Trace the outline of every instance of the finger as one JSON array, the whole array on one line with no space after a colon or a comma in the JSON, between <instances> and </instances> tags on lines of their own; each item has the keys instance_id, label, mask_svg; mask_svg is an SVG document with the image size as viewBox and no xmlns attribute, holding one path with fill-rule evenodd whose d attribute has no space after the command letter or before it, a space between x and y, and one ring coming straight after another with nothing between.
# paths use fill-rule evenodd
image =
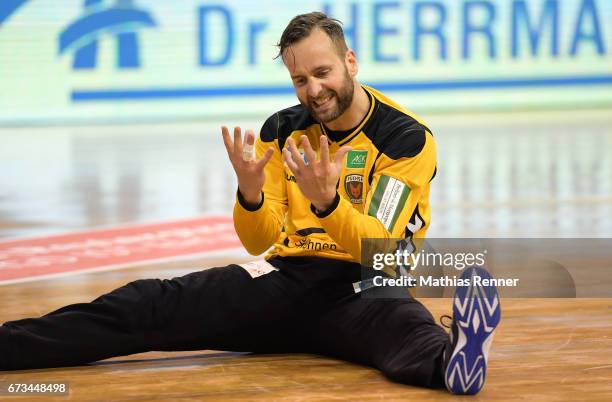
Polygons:
<instances>
[{"instance_id":1,"label":"finger","mask_svg":"<svg viewBox=\"0 0 612 402\"><path fill-rule=\"evenodd\" d=\"M296 177L299 173L299 168L297 164L293 161L292 155L288 148L284 148L283 151L283 158L286 164L292 172Z\"/></svg>"},{"instance_id":2,"label":"finger","mask_svg":"<svg viewBox=\"0 0 612 402\"><path fill-rule=\"evenodd\" d=\"M254 148L255 136L253 130L247 129L245 133L243 148L243 154L242 156L244 161L250 161L255 159L255 152Z\"/></svg>"},{"instance_id":3,"label":"finger","mask_svg":"<svg viewBox=\"0 0 612 402\"><path fill-rule=\"evenodd\" d=\"M256 166L257 170L262 170L271 158L274 153L274 149L271 147L266 150L266 152L262 158L261 158L257 161Z\"/></svg>"},{"instance_id":4,"label":"finger","mask_svg":"<svg viewBox=\"0 0 612 402\"><path fill-rule=\"evenodd\" d=\"M305 168L306 166L304 162L303 158L300 154L295 142L291 137L287 141L288 149L290 153L292 159L295 164L297 165L298 169Z\"/></svg>"},{"instance_id":5,"label":"finger","mask_svg":"<svg viewBox=\"0 0 612 402\"><path fill-rule=\"evenodd\" d=\"M307 137L308 136L302 135L301 138L301 144L306 156L308 162L311 163L316 161L316 154L311 145Z\"/></svg>"},{"instance_id":6,"label":"finger","mask_svg":"<svg viewBox=\"0 0 612 402\"><path fill-rule=\"evenodd\" d=\"M238 157L242 156L243 148L241 133L241 128L239 127L234 127L234 154L240 156Z\"/></svg>"},{"instance_id":7,"label":"finger","mask_svg":"<svg viewBox=\"0 0 612 402\"><path fill-rule=\"evenodd\" d=\"M325 135L321 135L320 138L320 160L325 162L327 164L331 163L330 162L329 155L329 146L327 138Z\"/></svg>"},{"instance_id":8,"label":"finger","mask_svg":"<svg viewBox=\"0 0 612 402\"><path fill-rule=\"evenodd\" d=\"M247 129L245 133L245 141L244 139L245 144L250 145L254 145L255 140L255 136L253 130L251 129Z\"/></svg>"},{"instance_id":9,"label":"finger","mask_svg":"<svg viewBox=\"0 0 612 402\"><path fill-rule=\"evenodd\" d=\"M228 154L231 157L233 154L233 143L230 137L229 131L227 127L226 126L222 126L221 128L224 144Z\"/></svg>"},{"instance_id":10,"label":"finger","mask_svg":"<svg viewBox=\"0 0 612 402\"><path fill-rule=\"evenodd\" d=\"M345 156L348 152L352 150L352 146L342 146L336 153L334 159L334 163L338 169L341 169L342 167L343 160Z\"/></svg>"}]
</instances>

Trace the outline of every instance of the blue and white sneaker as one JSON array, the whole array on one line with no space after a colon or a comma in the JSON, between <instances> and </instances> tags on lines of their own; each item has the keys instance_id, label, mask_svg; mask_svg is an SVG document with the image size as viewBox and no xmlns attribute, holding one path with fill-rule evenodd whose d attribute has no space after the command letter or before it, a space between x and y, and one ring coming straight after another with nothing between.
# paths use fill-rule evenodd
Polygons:
<instances>
[{"instance_id":1,"label":"blue and white sneaker","mask_svg":"<svg viewBox=\"0 0 612 402\"><path fill-rule=\"evenodd\" d=\"M451 325L449 356L446 356L445 383L448 390L454 394L476 394L481 390L485 382L488 354L493 338L494 332L501 319L501 312L499 296L494 285L484 286L479 279L492 279L491 275L482 267L470 267L463 272L460 278L464 281L469 279L469 286L457 286L453 300L453 321Z\"/></svg>"}]
</instances>

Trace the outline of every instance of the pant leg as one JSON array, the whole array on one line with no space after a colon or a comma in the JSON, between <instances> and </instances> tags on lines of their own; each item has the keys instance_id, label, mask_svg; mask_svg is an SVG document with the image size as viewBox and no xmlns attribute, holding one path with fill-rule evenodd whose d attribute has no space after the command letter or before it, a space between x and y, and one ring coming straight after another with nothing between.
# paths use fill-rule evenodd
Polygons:
<instances>
[{"instance_id":1,"label":"pant leg","mask_svg":"<svg viewBox=\"0 0 612 402\"><path fill-rule=\"evenodd\" d=\"M300 341L293 335L292 325L296 320L290 295L300 296L299 284L277 271L253 279L244 269L236 265L213 268L169 280L137 280L100 297L91 302L69 305L39 318L32 318L9 322L0 327L0 370L24 369L76 365L116 356L155 350L184 350L207 349L268 352L293 348L290 343Z\"/></svg>"},{"instance_id":2,"label":"pant leg","mask_svg":"<svg viewBox=\"0 0 612 402\"><path fill-rule=\"evenodd\" d=\"M449 341L448 335L434 320L430 312L418 301L411 297L394 299L366 298L359 294L350 294L330 305L328 311L324 312L316 321L313 337L318 352L327 355L372 366L379 369L390 379L406 384L435 388L444 387L443 366L443 353Z\"/></svg>"}]
</instances>

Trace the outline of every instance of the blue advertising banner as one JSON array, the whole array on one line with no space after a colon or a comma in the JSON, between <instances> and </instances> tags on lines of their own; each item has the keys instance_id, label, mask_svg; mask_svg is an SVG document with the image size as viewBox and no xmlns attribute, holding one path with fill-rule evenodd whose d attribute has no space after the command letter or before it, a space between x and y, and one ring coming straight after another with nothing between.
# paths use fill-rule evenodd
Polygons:
<instances>
[{"instance_id":1,"label":"blue advertising banner","mask_svg":"<svg viewBox=\"0 0 612 402\"><path fill-rule=\"evenodd\" d=\"M500 0L294 1L184 0L176 2L153 0L1 0L0 5L0 124L145 120L171 118L213 118L217 116L262 116L297 102L287 71L276 56L276 43L289 20L297 14L320 9L343 22L348 44L358 53L361 81L384 91L410 109L442 111L520 108L583 107L612 105L612 2L605 0Z\"/></svg>"}]
</instances>

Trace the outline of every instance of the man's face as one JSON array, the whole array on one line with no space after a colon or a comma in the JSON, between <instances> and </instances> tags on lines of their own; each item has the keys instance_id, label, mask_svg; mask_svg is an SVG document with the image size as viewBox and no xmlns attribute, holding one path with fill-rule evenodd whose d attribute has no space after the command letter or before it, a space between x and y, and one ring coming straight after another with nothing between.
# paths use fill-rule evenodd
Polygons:
<instances>
[{"instance_id":1,"label":"man's face","mask_svg":"<svg viewBox=\"0 0 612 402\"><path fill-rule=\"evenodd\" d=\"M353 51L348 51L346 57L341 57L333 42L323 30L315 29L309 36L286 49L283 55L283 60L290 73L297 97L301 103L317 121L325 123L335 120L346 111L352 102L354 90L354 83L353 78L357 71L356 62Z\"/></svg>"}]
</instances>

